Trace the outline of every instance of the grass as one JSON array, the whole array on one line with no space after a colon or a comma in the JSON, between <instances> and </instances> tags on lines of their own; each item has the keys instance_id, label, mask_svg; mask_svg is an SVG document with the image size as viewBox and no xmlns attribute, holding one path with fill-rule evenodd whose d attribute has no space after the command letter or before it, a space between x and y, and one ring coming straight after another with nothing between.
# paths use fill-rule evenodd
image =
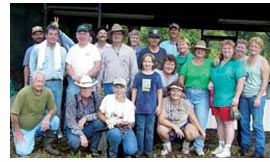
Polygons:
<instances>
[{"instance_id":1,"label":"grass","mask_svg":"<svg viewBox=\"0 0 270 162\"><path fill-rule=\"evenodd\" d=\"M89 148L81 148L76 155L71 153L70 152L65 138L63 138L59 140L54 144L53 143L54 148L56 148L63 153L59 156L56 156L48 154L47 152L43 151L43 142L41 141L36 141L35 149L34 149L33 153L28 156L28 158L93 158L89 152ZM160 152L162 148L162 144L158 141L156 137L155 141L157 141L154 146L153 153L153 157L158 158L196 158L198 157L194 151L191 151L189 155L183 155L181 152L181 145L178 141L172 142L172 144L173 152L165 156L160 156ZM205 146L204 150L205 154L204 158L212 158L215 156L211 155L211 150L214 150L218 143L217 135L216 130L207 130L207 137L205 142ZM234 141L231 149L232 157L236 158L240 158L240 148L237 143L235 139ZM10 152L10 157L13 158L18 158L19 156L15 154L15 149L12 137L11 136L10 145L11 143ZM269 154L269 132L266 132L265 156L266 157L270 157ZM249 153L245 156L247 157L253 153L254 151L254 146ZM103 157L98 157L101 158Z\"/></svg>"}]
</instances>

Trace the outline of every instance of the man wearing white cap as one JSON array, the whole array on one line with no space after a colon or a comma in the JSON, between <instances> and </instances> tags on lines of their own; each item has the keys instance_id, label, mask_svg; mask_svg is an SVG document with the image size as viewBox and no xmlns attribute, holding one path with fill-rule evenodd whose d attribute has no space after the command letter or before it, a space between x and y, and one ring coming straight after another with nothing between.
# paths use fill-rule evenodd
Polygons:
<instances>
[{"instance_id":1,"label":"man wearing white cap","mask_svg":"<svg viewBox=\"0 0 270 162\"><path fill-rule=\"evenodd\" d=\"M173 23L169 25L169 33L170 39L168 40L164 40L166 41L161 42L160 47L165 49L168 55L169 54L173 54L175 56L179 54L177 50L176 41L178 37L181 30L180 29L179 25L177 23Z\"/></svg>"},{"instance_id":2,"label":"man wearing white cap","mask_svg":"<svg viewBox=\"0 0 270 162\"><path fill-rule=\"evenodd\" d=\"M103 100L99 109L98 114L99 119L103 121L107 126L109 130L108 130L106 135L109 147L109 158L113 158L117 157L119 144L122 143L123 149L123 156L129 156L134 155L137 151L137 142L136 137L132 129L134 125L135 119L135 107L133 103L126 97L127 84L125 80L120 78L114 80L113 84L113 88L114 94L107 95Z\"/></svg>"},{"instance_id":3,"label":"man wearing white cap","mask_svg":"<svg viewBox=\"0 0 270 162\"><path fill-rule=\"evenodd\" d=\"M79 83L77 82L74 83L80 87L80 92L72 96L68 101L66 111L65 132L67 136L68 144L72 152L77 152L80 146L87 147L90 139L91 143L90 150L92 156L98 156L98 152L97 150L98 144L100 140L101 134L100 130L106 126L98 119L97 115L97 111L100 105L101 100L99 95L95 92L93 92L93 87L96 85L97 81L95 82L88 76L83 76Z\"/></svg>"}]
</instances>

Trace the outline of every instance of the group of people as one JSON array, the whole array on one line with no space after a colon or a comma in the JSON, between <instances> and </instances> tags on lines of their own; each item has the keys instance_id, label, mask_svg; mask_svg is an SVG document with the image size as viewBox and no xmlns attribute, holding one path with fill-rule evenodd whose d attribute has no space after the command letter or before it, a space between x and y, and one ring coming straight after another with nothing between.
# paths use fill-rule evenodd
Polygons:
<instances>
[{"instance_id":1,"label":"group of people","mask_svg":"<svg viewBox=\"0 0 270 162\"><path fill-rule=\"evenodd\" d=\"M189 154L191 142L198 156L204 156L204 144L210 108L212 113L216 118L219 143L216 149L211 152L217 157L231 157L230 147L234 139L234 129L233 124L235 119L234 115L239 108L241 119L241 154L245 155L251 147L250 130L250 116L252 116L256 142L255 152L252 157L264 157L264 148L265 140L263 126L263 110L266 98L266 89L269 77L269 65L266 59L260 55L264 45L262 39L258 37L254 37L249 40L249 44L244 40L239 40L236 46L232 40L224 40L219 56L213 60L208 57L209 49L204 41L200 40L192 48L188 38L178 37L181 30L178 24L172 23L169 27L170 39L160 43L161 34L158 29L151 29L148 34L149 46L145 48L139 47L140 32L134 28L129 34L118 24L114 24L111 30L102 27L97 30L97 43L91 44L89 28L85 25L78 25L76 32L77 44L59 29L58 18L52 25L48 25L45 31L45 40L43 40L43 29L38 26L32 28L32 37L35 42L26 52L24 62L24 81L25 87L19 91L11 107L11 117L16 153L23 157L31 154L34 148L36 133L44 136L44 150L54 155L60 155L59 151L53 148L51 144L55 141L61 132L60 120L64 113L64 123L62 127L71 151L76 153L80 147L89 147L92 156L99 156L98 146L104 130L107 144L108 157L118 157L120 144L122 149L122 156L147 157L152 157L153 151L155 129L162 143L161 155L165 155L172 151L171 142L180 138L182 142L182 154ZM61 112L64 76L68 78L68 86L66 90L65 112ZM125 36L129 36L130 47L123 42ZM111 39L111 44L107 43L107 38ZM248 48L250 56L246 55Z\"/></svg>"}]
</instances>

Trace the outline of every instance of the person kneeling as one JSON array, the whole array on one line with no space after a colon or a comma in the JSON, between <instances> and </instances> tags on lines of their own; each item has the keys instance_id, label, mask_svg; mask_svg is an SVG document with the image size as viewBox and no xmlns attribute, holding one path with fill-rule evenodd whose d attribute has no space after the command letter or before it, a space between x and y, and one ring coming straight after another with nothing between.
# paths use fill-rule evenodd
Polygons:
<instances>
[{"instance_id":1,"label":"person kneeling","mask_svg":"<svg viewBox=\"0 0 270 162\"><path fill-rule=\"evenodd\" d=\"M89 76L83 76L79 83L76 82L74 83L80 87L80 92L71 97L67 104L66 113L65 128L65 132L67 136L68 144L71 150L71 152L76 153L81 145L83 147L88 147L89 139L91 140L90 153L91 151L92 156L99 156L97 148L100 140L101 134L100 130L106 126L98 119L97 115L97 111L100 105L101 101L100 97L97 93L92 91L94 86L97 82L93 82Z\"/></svg>"},{"instance_id":2,"label":"person kneeling","mask_svg":"<svg viewBox=\"0 0 270 162\"><path fill-rule=\"evenodd\" d=\"M199 136L199 132L204 140L206 136L206 134L201 127L195 115L192 104L188 100L184 99L184 92L183 94L184 89L183 85L176 82L172 82L168 87L169 96L163 99L162 106L162 111L158 118L158 124L157 131L163 143L163 150L161 151L161 155L165 155L172 151L171 145L171 141L177 138L181 139L185 138L182 149L182 154L189 154L189 148L190 142L194 140Z\"/></svg>"},{"instance_id":3,"label":"person kneeling","mask_svg":"<svg viewBox=\"0 0 270 162\"><path fill-rule=\"evenodd\" d=\"M113 158L117 157L119 145L122 143L123 151L123 155L127 157L133 155L137 152L137 142L136 137L132 129L135 121L135 107L133 103L126 97L127 84L124 79L116 79L113 83L113 89L115 94L107 95L103 100L101 104L100 109L98 113L98 117L106 124L108 129L106 133L107 140L109 145L109 158Z\"/></svg>"},{"instance_id":4,"label":"person kneeling","mask_svg":"<svg viewBox=\"0 0 270 162\"><path fill-rule=\"evenodd\" d=\"M22 157L28 156L34 150L35 140L35 134L44 135L44 150L53 155L60 155L60 151L53 149L51 144L57 139L57 133L59 129L59 119L56 115L56 108L52 92L47 88L44 87L45 81L45 77L44 73L40 71L36 71L33 75L32 86L27 86L20 90L17 95L11 108L11 118L15 148L18 155Z\"/></svg>"}]
</instances>

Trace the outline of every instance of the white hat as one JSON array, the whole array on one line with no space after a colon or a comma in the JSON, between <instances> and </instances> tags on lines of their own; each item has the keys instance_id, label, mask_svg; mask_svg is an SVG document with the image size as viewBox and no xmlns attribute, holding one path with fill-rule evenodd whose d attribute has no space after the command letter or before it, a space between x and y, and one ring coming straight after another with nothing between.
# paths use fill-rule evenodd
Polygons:
<instances>
[{"instance_id":1,"label":"white hat","mask_svg":"<svg viewBox=\"0 0 270 162\"><path fill-rule=\"evenodd\" d=\"M113 84L114 85L121 85L125 87L127 87L127 84L125 80L121 78L116 78L118 79L114 79Z\"/></svg>"},{"instance_id":2,"label":"white hat","mask_svg":"<svg viewBox=\"0 0 270 162\"><path fill-rule=\"evenodd\" d=\"M97 81L93 82L92 78L88 76L83 76L80 81L80 83L76 82L74 83L80 87L89 88L87 87L92 87L97 84Z\"/></svg>"}]
</instances>

